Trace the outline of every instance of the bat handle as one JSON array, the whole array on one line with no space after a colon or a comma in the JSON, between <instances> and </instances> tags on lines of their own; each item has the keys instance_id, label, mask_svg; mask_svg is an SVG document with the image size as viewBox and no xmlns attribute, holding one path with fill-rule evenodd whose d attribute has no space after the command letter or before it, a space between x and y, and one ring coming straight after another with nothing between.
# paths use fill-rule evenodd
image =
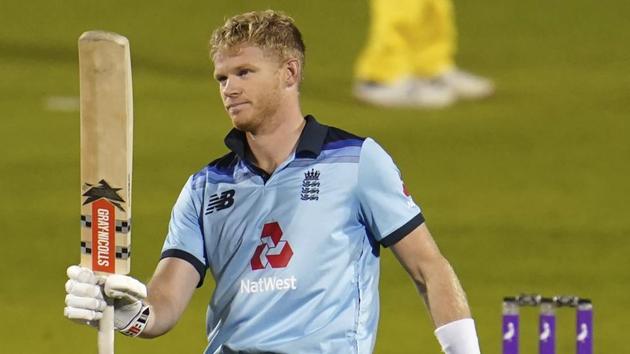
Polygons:
<instances>
[{"instance_id":1,"label":"bat handle","mask_svg":"<svg viewBox=\"0 0 630 354\"><path fill-rule=\"evenodd\" d=\"M105 298L107 305L103 313L103 317L99 320L98 337L98 354L114 354L114 310L113 299Z\"/></svg>"}]
</instances>

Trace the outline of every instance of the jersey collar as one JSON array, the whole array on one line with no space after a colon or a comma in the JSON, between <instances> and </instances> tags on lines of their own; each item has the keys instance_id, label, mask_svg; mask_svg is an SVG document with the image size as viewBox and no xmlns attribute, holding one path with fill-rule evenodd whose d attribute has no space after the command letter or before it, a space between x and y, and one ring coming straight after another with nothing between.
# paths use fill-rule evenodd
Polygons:
<instances>
[{"instance_id":1,"label":"jersey collar","mask_svg":"<svg viewBox=\"0 0 630 354\"><path fill-rule=\"evenodd\" d=\"M295 154L295 158L310 158L315 159L320 153L329 127L318 123L312 115L305 116L306 123L298 141ZM224 140L225 145L238 156L241 160L246 161L247 151L247 143L245 133L234 128L227 134Z\"/></svg>"}]
</instances>

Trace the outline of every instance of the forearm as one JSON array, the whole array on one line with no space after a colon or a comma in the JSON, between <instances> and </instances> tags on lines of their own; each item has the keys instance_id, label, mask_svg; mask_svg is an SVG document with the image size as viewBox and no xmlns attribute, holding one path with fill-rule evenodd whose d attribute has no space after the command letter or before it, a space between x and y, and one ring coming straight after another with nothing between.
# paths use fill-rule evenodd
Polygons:
<instances>
[{"instance_id":1,"label":"forearm","mask_svg":"<svg viewBox=\"0 0 630 354\"><path fill-rule=\"evenodd\" d=\"M464 291L453 269L447 260L443 256L438 256L439 258L430 263L424 271L424 276L420 279L414 279L418 288L421 293L430 312L435 326L439 327L445 324L462 319L471 317L471 315Z\"/></svg>"},{"instance_id":2,"label":"forearm","mask_svg":"<svg viewBox=\"0 0 630 354\"><path fill-rule=\"evenodd\" d=\"M195 285L199 282L199 278L198 274L191 265L184 261L174 258L170 258L160 261L153 277L147 287L148 291L146 302L150 307L150 314L145 328L140 336L146 338L151 338L163 335L173 328L183 313L192 296L195 289Z\"/></svg>"},{"instance_id":3,"label":"forearm","mask_svg":"<svg viewBox=\"0 0 630 354\"><path fill-rule=\"evenodd\" d=\"M391 247L393 252L411 276L424 299L437 329L435 333L442 347L443 352L449 354L476 354L480 353L474 322L471 317L465 294L456 275L449 262L443 257L424 223Z\"/></svg>"},{"instance_id":4,"label":"forearm","mask_svg":"<svg viewBox=\"0 0 630 354\"><path fill-rule=\"evenodd\" d=\"M139 337L152 338L163 335L175 326L182 312L176 310L176 306L168 297L161 293L159 289L154 288L152 289L149 285L148 293L148 297L146 301L150 308L150 313L146 327Z\"/></svg>"},{"instance_id":5,"label":"forearm","mask_svg":"<svg viewBox=\"0 0 630 354\"><path fill-rule=\"evenodd\" d=\"M436 327L435 334L441 345L444 353L453 354L478 354L480 351L474 322L471 317L465 294L459 281L454 271L446 259L440 256L438 260L432 262L426 277L419 289L426 289L424 297Z\"/></svg>"}]
</instances>

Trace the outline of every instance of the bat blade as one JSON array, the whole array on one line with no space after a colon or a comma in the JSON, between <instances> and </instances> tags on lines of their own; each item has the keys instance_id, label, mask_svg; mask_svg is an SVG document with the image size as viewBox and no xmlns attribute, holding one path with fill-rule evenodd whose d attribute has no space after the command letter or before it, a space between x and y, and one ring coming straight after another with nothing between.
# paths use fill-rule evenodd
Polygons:
<instances>
[{"instance_id":1,"label":"bat blade","mask_svg":"<svg viewBox=\"0 0 630 354\"><path fill-rule=\"evenodd\" d=\"M81 142L81 265L102 273L128 274L130 270L132 154L133 120L131 68L129 41L124 37L114 33L98 31L92 31L83 33L79 39Z\"/></svg>"},{"instance_id":2,"label":"bat blade","mask_svg":"<svg viewBox=\"0 0 630 354\"><path fill-rule=\"evenodd\" d=\"M129 43L125 37L114 33L99 31L90 31L82 34L78 40L80 73L81 207L81 265L90 268L98 274L128 274L130 270L131 222L131 198L133 123L131 65ZM107 299L107 306L99 323L98 340L98 354L114 354L114 308L112 299Z\"/></svg>"}]
</instances>

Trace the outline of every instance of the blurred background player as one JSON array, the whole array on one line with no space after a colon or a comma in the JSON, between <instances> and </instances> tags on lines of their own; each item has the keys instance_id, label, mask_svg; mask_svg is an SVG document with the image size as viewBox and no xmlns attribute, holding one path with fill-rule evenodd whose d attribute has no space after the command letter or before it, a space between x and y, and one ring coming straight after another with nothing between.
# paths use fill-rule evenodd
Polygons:
<instances>
[{"instance_id":1,"label":"blurred background player","mask_svg":"<svg viewBox=\"0 0 630 354\"><path fill-rule=\"evenodd\" d=\"M453 7L450 0L398 0L395 5L386 0L370 0L370 26L367 44L363 49L355 64L355 77L354 96L364 102L381 106L399 106L435 108L447 106L459 99L480 99L491 95L494 91L494 84L489 80L461 70L455 65L456 33L453 15Z\"/></svg>"}]
</instances>

